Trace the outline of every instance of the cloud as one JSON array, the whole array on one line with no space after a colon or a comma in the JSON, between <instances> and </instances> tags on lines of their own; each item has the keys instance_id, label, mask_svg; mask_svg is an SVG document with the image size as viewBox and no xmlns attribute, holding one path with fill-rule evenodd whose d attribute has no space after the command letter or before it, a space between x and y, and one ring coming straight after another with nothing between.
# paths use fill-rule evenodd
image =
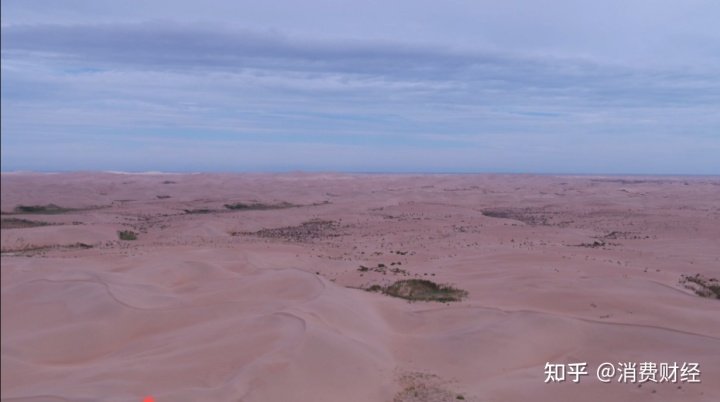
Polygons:
<instances>
[{"instance_id":1,"label":"cloud","mask_svg":"<svg viewBox=\"0 0 720 402\"><path fill-rule=\"evenodd\" d=\"M230 75L233 82L243 81L249 85L300 91L341 92L355 91L382 92L399 91L423 98L444 93L450 103L517 103L519 93L526 100L538 99L550 107L582 103L589 106L627 107L652 105L658 107L688 104L716 104L720 96L720 74L712 71L690 71L686 69L641 69L616 65L605 65L580 59L563 59L448 47L412 45L390 42L346 40L324 41L290 37L278 33L217 30L204 26L161 23L65 26L48 25L3 27L3 55L12 63L19 60L57 68L66 75L91 74L104 71L156 72L219 77L221 73ZM540 110L527 113L546 113Z\"/></svg>"},{"instance_id":2,"label":"cloud","mask_svg":"<svg viewBox=\"0 0 720 402\"><path fill-rule=\"evenodd\" d=\"M385 169L421 170L422 161L438 160L433 170L444 163L452 170L485 169L508 165L504 159L531 171L582 171L582 158L564 168L552 159L587 154L588 149L603 153L608 161L621 157L626 162L607 166L646 172L663 171L668 162L678 171L688 172L680 155L671 150L717 149L720 120L720 72L707 66L641 65L605 61L584 57L559 57L537 52L468 45L414 43L391 39L359 39L316 37L267 29L222 28L211 24L155 21L138 23L60 24L5 24L2 28L2 92L3 170L20 164L18 156L43 148L48 153L62 145L73 152L102 154L114 146L144 157L153 154L143 151L152 143L173 141L189 148L171 148L178 158L193 154L192 149L210 149L196 166L212 166L217 157L229 159L221 166L247 169L248 164L233 164L229 144L256 151L266 159L246 158L261 166L280 166L292 159L301 167L302 157L288 157L289 150L305 150L309 156L319 149L343 150L344 157L324 161L326 169L365 169L346 161L366 161L383 148L395 149L395 163L384 162ZM720 167L702 156L694 167L720 172ZM89 166L113 159L93 158ZM51 166L62 166L64 158L57 157ZM162 170L166 160L147 169ZM267 149L286 149L274 154ZM660 141L673 147L653 145Z\"/></svg>"}]
</instances>

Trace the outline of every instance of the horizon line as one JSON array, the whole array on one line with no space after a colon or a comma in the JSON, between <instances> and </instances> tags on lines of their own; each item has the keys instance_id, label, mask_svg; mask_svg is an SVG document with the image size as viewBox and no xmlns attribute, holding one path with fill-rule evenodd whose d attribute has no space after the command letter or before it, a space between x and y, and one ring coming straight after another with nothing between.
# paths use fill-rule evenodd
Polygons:
<instances>
[{"instance_id":1,"label":"horizon line","mask_svg":"<svg viewBox=\"0 0 720 402\"><path fill-rule=\"evenodd\" d=\"M404 171L400 172L390 171L383 171L379 172L368 171L301 170L266 171L132 171L110 170L1 170L0 174L20 174L24 173L33 174L54 174L95 173L153 175L208 174L351 174L374 175L533 175L556 176L654 176L677 177L719 177L720 173L569 173L547 172L498 172L488 171L466 172L420 171Z\"/></svg>"}]
</instances>

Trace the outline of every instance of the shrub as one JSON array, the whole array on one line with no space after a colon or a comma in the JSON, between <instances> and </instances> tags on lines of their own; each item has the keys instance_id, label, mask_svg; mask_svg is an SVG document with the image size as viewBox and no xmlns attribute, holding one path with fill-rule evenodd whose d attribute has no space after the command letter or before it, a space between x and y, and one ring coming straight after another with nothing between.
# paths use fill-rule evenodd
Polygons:
<instances>
[{"instance_id":1,"label":"shrub","mask_svg":"<svg viewBox=\"0 0 720 402\"><path fill-rule=\"evenodd\" d=\"M37 221L32 221L24 219L12 218L2 219L0 224L0 228L5 229L11 229L28 228L44 226L53 225L52 223Z\"/></svg>"},{"instance_id":2,"label":"shrub","mask_svg":"<svg viewBox=\"0 0 720 402\"><path fill-rule=\"evenodd\" d=\"M377 285L373 285L367 288L366 290L370 292L381 292L384 290L381 286L376 284Z\"/></svg>"},{"instance_id":3,"label":"shrub","mask_svg":"<svg viewBox=\"0 0 720 402\"><path fill-rule=\"evenodd\" d=\"M405 280L400 280L385 288L384 293L392 296L414 301L434 301L443 302L460 301L468 296L468 292L446 284L438 284L429 280L421 279L407 279Z\"/></svg>"},{"instance_id":4,"label":"shrub","mask_svg":"<svg viewBox=\"0 0 720 402\"><path fill-rule=\"evenodd\" d=\"M123 230L125 231L118 231L118 235L121 241L122 240L128 241L131 240L135 240L137 239L137 235L135 232L127 230Z\"/></svg>"},{"instance_id":5,"label":"shrub","mask_svg":"<svg viewBox=\"0 0 720 402\"><path fill-rule=\"evenodd\" d=\"M27 214L59 214L73 211L72 209L66 208L61 207L54 204L48 204L46 205L18 205L15 209L16 213Z\"/></svg>"},{"instance_id":6,"label":"shrub","mask_svg":"<svg viewBox=\"0 0 720 402\"><path fill-rule=\"evenodd\" d=\"M679 282L689 289L694 291L698 295L703 297L720 299L720 281L716 278L707 278L697 273L696 275L692 276L681 275Z\"/></svg>"},{"instance_id":7,"label":"shrub","mask_svg":"<svg viewBox=\"0 0 720 402\"><path fill-rule=\"evenodd\" d=\"M387 295L404 299L410 301L425 301L448 302L460 301L468 296L468 292L447 284L438 284L429 280L421 279L406 279L404 280L399 280L387 286L373 285L363 289L370 292L381 292Z\"/></svg>"},{"instance_id":8,"label":"shrub","mask_svg":"<svg viewBox=\"0 0 720 402\"><path fill-rule=\"evenodd\" d=\"M255 203L249 204L241 203L225 204L224 207L230 210L262 210L279 209L295 207L296 205L287 202L283 202L279 204L271 204Z\"/></svg>"}]
</instances>

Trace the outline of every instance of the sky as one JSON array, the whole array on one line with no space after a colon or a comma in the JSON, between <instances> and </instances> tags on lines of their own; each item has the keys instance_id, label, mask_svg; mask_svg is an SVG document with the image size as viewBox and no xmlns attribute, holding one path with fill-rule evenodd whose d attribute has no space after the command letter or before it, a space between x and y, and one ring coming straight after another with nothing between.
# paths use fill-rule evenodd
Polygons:
<instances>
[{"instance_id":1,"label":"sky","mask_svg":"<svg viewBox=\"0 0 720 402\"><path fill-rule=\"evenodd\" d=\"M714 0L435 0L307 0L251 1L125 0L121 1L3 0L1 4L1 170L73 171L82 170L197 172L325 171L362 172L637 174L720 174L720 1Z\"/></svg>"}]
</instances>

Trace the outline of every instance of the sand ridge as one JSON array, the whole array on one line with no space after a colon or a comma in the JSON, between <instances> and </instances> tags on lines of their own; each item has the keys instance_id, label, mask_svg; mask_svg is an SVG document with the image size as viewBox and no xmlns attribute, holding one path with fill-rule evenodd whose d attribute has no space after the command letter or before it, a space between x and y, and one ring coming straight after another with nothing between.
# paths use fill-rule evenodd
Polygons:
<instances>
[{"instance_id":1,"label":"sand ridge","mask_svg":"<svg viewBox=\"0 0 720 402\"><path fill-rule=\"evenodd\" d=\"M720 364L720 301L702 297L680 282L681 274L720 278L720 179L716 177L655 177L496 175L179 174L76 173L50 174L2 174L2 219L23 219L47 225L2 229L2 401L83 400L136 401L150 395L157 401L371 401L442 401L463 399L473 401L580 400L714 401L720 398ZM601 383L592 372L601 362L699 362L702 383ZM469 292L466 300L448 303L410 302L361 289L411 278L447 283ZM545 384L544 364L587 362L591 373L579 383ZM17 207L52 204L69 210L58 213L14 213ZM119 240L118 230L136 233L138 240ZM229 210L228 204L254 205L247 209Z\"/></svg>"}]
</instances>

